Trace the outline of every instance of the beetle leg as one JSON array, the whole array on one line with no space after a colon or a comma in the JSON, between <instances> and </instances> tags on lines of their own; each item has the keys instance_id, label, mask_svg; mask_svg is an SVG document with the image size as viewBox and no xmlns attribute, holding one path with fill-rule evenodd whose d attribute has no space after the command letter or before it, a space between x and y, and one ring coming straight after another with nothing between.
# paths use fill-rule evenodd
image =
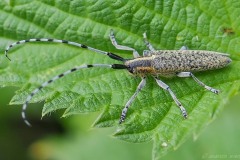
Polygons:
<instances>
[{"instance_id":1,"label":"beetle leg","mask_svg":"<svg viewBox=\"0 0 240 160\"><path fill-rule=\"evenodd\" d=\"M162 88L168 91L170 94L175 103L177 104L181 111L184 118L187 118L187 112L185 108L183 107L181 103L177 98L168 85L161 81L162 80L157 79L157 77L155 77L155 79L158 85Z\"/></svg>"},{"instance_id":2,"label":"beetle leg","mask_svg":"<svg viewBox=\"0 0 240 160\"><path fill-rule=\"evenodd\" d=\"M183 46L179 49L182 50L188 50L188 47L187 46Z\"/></svg>"},{"instance_id":3,"label":"beetle leg","mask_svg":"<svg viewBox=\"0 0 240 160\"><path fill-rule=\"evenodd\" d=\"M147 57L152 55L151 52L152 51L147 50L143 50L143 57Z\"/></svg>"},{"instance_id":4,"label":"beetle leg","mask_svg":"<svg viewBox=\"0 0 240 160\"><path fill-rule=\"evenodd\" d=\"M125 120L127 112L129 107L136 97L137 95L142 89L145 85L146 83L146 79L147 78L143 77L141 82L139 84L135 92L130 99L129 99L124 108L122 111L121 116L119 121L119 125L120 124Z\"/></svg>"},{"instance_id":5,"label":"beetle leg","mask_svg":"<svg viewBox=\"0 0 240 160\"><path fill-rule=\"evenodd\" d=\"M110 31L110 35L109 36L112 43L116 48L120 50L124 50L133 51L133 57L136 58L140 57L139 53L134 49L130 47L117 44L117 42L115 38L115 36L112 29Z\"/></svg>"},{"instance_id":6,"label":"beetle leg","mask_svg":"<svg viewBox=\"0 0 240 160\"><path fill-rule=\"evenodd\" d=\"M220 91L211 87L206 85L198 79L190 72L181 72L176 75L179 77L192 77L198 84L202 86L206 89L216 94L218 94Z\"/></svg>"},{"instance_id":7,"label":"beetle leg","mask_svg":"<svg viewBox=\"0 0 240 160\"><path fill-rule=\"evenodd\" d=\"M151 51L156 51L153 46L149 43L147 39L146 33L147 32L143 33L143 38L146 45L149 49Z\"/></svg>"}]
</instances>

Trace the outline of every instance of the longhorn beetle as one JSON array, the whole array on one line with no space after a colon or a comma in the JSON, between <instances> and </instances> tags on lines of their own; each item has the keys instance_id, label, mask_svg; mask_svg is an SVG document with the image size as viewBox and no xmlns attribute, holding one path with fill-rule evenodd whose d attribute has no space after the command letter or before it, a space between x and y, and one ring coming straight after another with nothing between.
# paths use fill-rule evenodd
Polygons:
<instances>
[{"instance_id":1,"label":"longhorn beetle","mask_svg":"<svg viewBox=\"0 0 240 160\"><path fill-rule=\"evenodd\" d=\"M218 95L219 91L218 90L206 85L194 76L192 72L200 71L204 71L223 68L228 65L231 61L228 54L225 54L212 51L198 50L189 50L184 46L179 50L155 50L153 46L148 42L147 37L145 32L143 35L144 42L149 50L143 51L143 56L140 56L136 50L127 46L119 45L115 39L114 35L113 30L110 30L110 34L109 36L112 43L117 49L129 51L133 51L133 59L126 59L113 53L100 50L78 43L65 40L51 39L45 38L35 39L21 40L10 45L6 48L5 52L5 56L10 60L7 53L13 47L19 44L30 42L51 42L64 43L86 49L105 55L111 58L122 62L122 64L97 64L83 65L75 67L62 73L43 83L29 94L22 108L22 117L25 123L29 126L31 125L26 118L25 113L28 104L32 97L36 94L43 88L47 86L58 79L62 78L68 74L84 68L102 67L106 68L119 69L124 69L128 70L132 74L141 77L141 81L137 87L136 91L128 101L122 111L121 116L119 122L120 124L125 120L127 112L130 106L136 97L138 93L142 90L146 83L146 76L153 76L159 86L168 92L181 111L184 118L187 118L187 112L170 88L169 86L159 79L159 76L166 77L176 76L181 77L191 77L200 85L206 89Z\"/></svg>"}]
</instances>

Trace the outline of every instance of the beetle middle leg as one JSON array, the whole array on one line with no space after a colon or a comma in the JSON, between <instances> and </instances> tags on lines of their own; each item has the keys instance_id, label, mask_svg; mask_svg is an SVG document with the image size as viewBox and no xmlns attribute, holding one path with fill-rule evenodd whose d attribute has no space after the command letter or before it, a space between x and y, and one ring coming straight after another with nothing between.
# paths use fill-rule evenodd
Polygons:
<instances>
[{"instance_id":1,"label":"beetle middle leg","mask_svg":"<svg viewBox=\"0 0 240 160\"><path fill-rule=\"evenodd\" d=\"M141 82L139 84L135 92L130 99L129 99L124 108L122 111L121 116L119 121L119 125L120 124L125 120L127 112L129 107L136 97L137 95L142 89L145 85L146 83L146 79L147 78L143 77Z\"/></svg>"},{"instance_id":2,"label":"beetle middle leg","mask_svg":"<svg viewBox=\"0 0 240 160\"><path fill-rule=\"evenodd\" d=\"M206 89L216 94L218 94L220 91L211 87L206 85L198 79L190 72L181 72L176 75L179 77L192 77L198 84L202 86Z\"/></svg>"},{"instance_id":3,"label":"beetle middle leg","mask_svg":"<svg viewBox=\"0 0 240 160\"><path fill-rule=\"evenodd\" d=\"M180 109L184 118L187 118L187 112L185 108L183 107L181 103L177 98L168 85L161 81L162 80L157 79L157 77L154 77L158 85L162 88L168 91L172 98L178 106Z\"/></svg>"},{"instance_id":4,"label":"beetle middle leg","mask_svg":"<svg viewBox=\"0 0 240 160\"><path fill-rule=\"evenodd\" d=\"M130 47L121 45L118 44L115 38L115 36L112 29L110 31L110 35L109 36L112 43L116 48L120 50L124 50L133 51L133 57L136 58L140 57L139 53L134 49Z\"/></svg>"},{"instance_id":5,"label":"beetle middle leg","mask_svg":"<svg viewBox=\"0 0 240 160\"><path fill-rule=\"evenodd\" d=\"M147 32L143 33L143 36L144 42L151 52L152 51L156 51L153 46L149 43L147 39L146 33Z\"/></svg>"}]
</instances>

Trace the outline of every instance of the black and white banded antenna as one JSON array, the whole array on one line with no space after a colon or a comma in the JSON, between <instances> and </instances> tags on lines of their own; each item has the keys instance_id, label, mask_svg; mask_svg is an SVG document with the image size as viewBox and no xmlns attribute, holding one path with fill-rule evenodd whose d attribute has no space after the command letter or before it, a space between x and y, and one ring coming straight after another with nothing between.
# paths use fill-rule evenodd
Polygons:
<instances>
[{"instance_id":1,"label":"black and white banded antenna","mask_svg":"<svg viewBox=\"0 0 240 160\"><path fill-rule=\"evenodd\" d=\"M8 55L9 50L15 46L17 46L17 45L26 43L31 42L49 42L62 43L75 46L86 49L93 51L97 53L103 54L108 56L113 59L121 61L125 61L125 59L113 53L100 50L87 46L83 44L78 43L66 40L55 39L47 38L31 38L33 39L22 40L15 42L11 44L6 48L5 52L5 56L10 60L11 60Z\"/></svg>"},{"instance_id":2,"label":"black and white banded antenna","mask_svg":"<svg viewBox=\"0 0 240 160\"><path fill-rule=\"evenodd\" d=\"M91 64L87 65L83 65L75 67L62 73L43 83L37 88L30 93L27 97L22 107L22 111L21 114L24 121L28 126L31 126L30 122L27 119L25 114L28 104L35 94L37 94L39 91L53 82L69 74L78 70L86 68L99 67L104 68L121 69L125 69L129 68L125 65L123 64ZM15 46L19 45L20 44L31 42L51 42L62 43L71 45L86 49L105 55L106 55L112 59L124 62L126 60L123 58L113 53L100 50L87 46L86 45L70 41L64 40L55 39L45 38L32 38L34 39L23 40L13 43L6 48L5 52L5 56L10 60L11 60L8 55L9 50Z\"/></svg>"}]
</instances>

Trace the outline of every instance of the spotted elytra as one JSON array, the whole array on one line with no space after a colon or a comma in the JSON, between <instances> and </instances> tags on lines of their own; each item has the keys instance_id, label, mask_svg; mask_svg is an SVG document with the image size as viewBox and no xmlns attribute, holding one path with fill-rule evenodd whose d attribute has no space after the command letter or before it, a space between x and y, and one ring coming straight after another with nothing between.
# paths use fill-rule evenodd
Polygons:
<instances>
[{"instance_id":1,"label":"spotted elytra","mask_svg":"<svg viewBox=\"0 0 240 160\"><path fill-rule=\"evenodd\" d=\"M70 73L74 72L81 69L88 68L101 67L115 69L124 69L128 70L132 74L141 77L141 81L137 87L136 91L128 101L122 111L119 122L121 124L125 120L127 112L131 104L134 100L139 92L142 90L146 83L146 76L153 76L159 86L168 92L174 101L181 111L184 118L187 118L188 115L186 110L173 92L168 85L159 79L159 77L170 77L174 76L183 77L191 77L200 85L206 89L218 95L219 91L218 90L206 85L194 76L192 72L203 71L218 69L225 67L231 62L229 55L212 51L198 50L189 50L184 46L179 50L155 50L154 48L148 41L145 33L143 34L143 38L145 43L149 50L145 50L143 53L143 56L140 56L136 50L132 48L125 46L120 45L116 42L113 31L110 29L110 39L112 43L117 49L131 51L133 52L133 59L126 59L113 53L100 50L78 43L65 40L51 39L46 38L34 39L22 40L14 43L8 46L5 51L5 56L10 60L8 56L8 51L13 47L19 44L30 42L50 42L63 43L75 46L93 51L101 54L106 55L111 58L122 62L122 64L95 64L83 65L75 67L62 73L43 83L29 94L22 108L22 117L25 123L29 126L31 125L26 118L25 113L28 104L32 97L36 94L43 88L47 86L53 82L65 76Z\"/></svg>"}]
</instances>

